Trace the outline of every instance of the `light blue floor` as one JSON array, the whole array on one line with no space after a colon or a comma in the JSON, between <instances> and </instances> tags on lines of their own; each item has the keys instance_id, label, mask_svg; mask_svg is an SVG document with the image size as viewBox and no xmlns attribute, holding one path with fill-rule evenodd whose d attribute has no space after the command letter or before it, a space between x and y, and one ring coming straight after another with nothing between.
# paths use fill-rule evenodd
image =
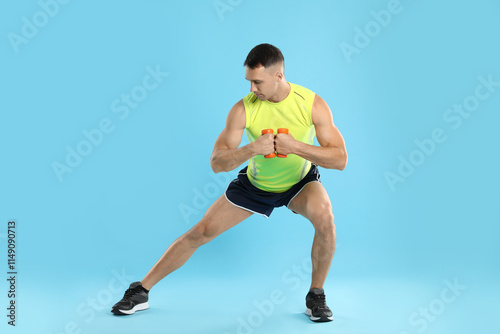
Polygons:
<instances>
[{"instance_id":1,"label":"light blue floor","mask_svg":"<svg viewBox=\"0 0 500 334\"><path fill-rule=\"evenodd\" d=\"M201 333L218 334L251 333L391 333L398 334L429 333L444 334L489 333L500 325L497 315L500 292L497 283L465 279L468 283L452 278L442 279L429 277L423 278L359 278L332 279L326 287L327 297L336 319L329 323L312 323L304 313L304 296L307 286L305 281L297 285L287 285L278 279L258 277L253 278L215 279L191 279L180 277L162 282L150 292L150 309L131 316L114 316L109 311L110 306L121 297L121 293L112 293L105 282L82 282L78 289L74 283L59 293L46 289L25 291L20 303L26 302L18 317L18 327L8 333ZM458 283L457 289L442 293L448 286L446 280L450 283Z\"/></svg>"}]
</instances>

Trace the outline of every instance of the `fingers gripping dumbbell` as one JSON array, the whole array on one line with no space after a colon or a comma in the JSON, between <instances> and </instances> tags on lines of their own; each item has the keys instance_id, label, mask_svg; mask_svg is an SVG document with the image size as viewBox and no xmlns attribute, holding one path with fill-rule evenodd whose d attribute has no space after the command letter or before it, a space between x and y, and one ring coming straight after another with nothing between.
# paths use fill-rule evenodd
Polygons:
<instances>
[{"instance_id":1,"label":"fingers gripping dumbbell","mask_svg":"<svg viewBox=\"0 0 500 334\"><path fill-rule=\"evenodd\" d=\"M265 129L263 130L262 131L262 135L267 134L272 134L274 133L273 129ZM273 153L266 155L265 154L265 158L272 158L276 157L276 155L273 151Z\"/></svg>"},{"instance_id":2,"label":"fingers gripping dumbbell","mask_svg":"<svg viewBox=\"0 0 500 334\"><path fill-rule=\"evenodd\" d=\"M266 157L264 158L272 158L276 157L285 158L288 156L286 155L285 155L277 153L272 153L264 156ZM273 129L265 129L263 130L262 131L262 135L267 134L272 134L274 133ZM279 128L277 132L280 133L288 134L288 129L284 128Z\"/></svg>"},{"instance_id":3,"label":"fingers gripping dumbbell","mask_svg":"<svg viewBox=\"0 0 500 334\"><path fill-rule=\"evenodd\" d=\"M280 133L288 134L288 129L286 128L279 128L277 132ZM285 158L288 156L286 155L282 155L284 154L277 153L277 157L281 158Z\"/></svg>"}]
</instances>

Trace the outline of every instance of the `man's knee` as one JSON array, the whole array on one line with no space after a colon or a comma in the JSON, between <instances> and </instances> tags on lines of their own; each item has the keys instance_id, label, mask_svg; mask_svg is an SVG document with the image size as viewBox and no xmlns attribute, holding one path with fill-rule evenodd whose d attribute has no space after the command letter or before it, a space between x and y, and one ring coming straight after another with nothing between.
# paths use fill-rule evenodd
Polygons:
<instances>
[{"instance_id":1,"label":"man's knee","mask_svg":"<svg viewBox=\"0 0 500 334\"><path fill-rule=\"evenodd\" d=\"M315 209L314 213L311 215L311 219L316 231L316 232L329 239L334 239L335 237L336 230L335 228L334 217L331 206L327 204L321 204L323 205L318 205Z\"/></svg>"},{"instance_id":2,"label":"man's knee","mask_svg":"<svg viewBox=\"0 0 500 334\"><path fill-rule=\"evenodd\" d=\"M207 243L215 237L213 229L211 229L206 221L202 220L187 232L186 232L185 236L189 241L192 247L198 247Z\"/></svg>"}]
</instances>

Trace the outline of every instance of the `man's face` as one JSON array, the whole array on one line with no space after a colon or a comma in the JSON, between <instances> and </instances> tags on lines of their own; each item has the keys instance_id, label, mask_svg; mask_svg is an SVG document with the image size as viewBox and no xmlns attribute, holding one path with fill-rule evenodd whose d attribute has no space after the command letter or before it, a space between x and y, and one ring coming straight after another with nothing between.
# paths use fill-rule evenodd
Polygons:
<instances>
[{"instance_id":1,"label":"man's face","mask_svg":"<svg viewBox=\"0 0 500 334\"><path fill-rule=\"evenodd\" d=\"M267 100L276 94L278 88L278 84L281 78L279 70L279 66L274 66L267 68L261 66L251 69L247 66L245 73L245 78L251 83L250 91L256 95L260 100Z\"/></svg>"}]
</instances>

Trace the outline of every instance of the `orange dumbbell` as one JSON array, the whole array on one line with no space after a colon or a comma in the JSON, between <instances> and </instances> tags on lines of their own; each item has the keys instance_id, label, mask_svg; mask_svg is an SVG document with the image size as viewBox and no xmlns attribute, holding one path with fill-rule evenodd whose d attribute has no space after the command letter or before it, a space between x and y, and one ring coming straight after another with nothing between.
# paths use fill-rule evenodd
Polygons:
<instances>
[{"instance_id":1,"label":"orange dumbbell","mask_svg":"<svg viewBox=\"0 0 500 334\"><path fill-rule=\"evenodd\" d=\"M287 133L289 132L287 128L280 128L276 131L279 133L289 134ZM277 157L281 158L285 158L288 156L286 155L285 155L277 153Z\"/></svg>"},{"instance_id":2,"label":"orange dumbbell","mask_svg":"<svg viewBox=\"0 0 500 334\"><path fill-rule=\"evenodd\" d=\"M272 134L274 133L273 129L265 129L263 130L262 131L262 135L267 134ZM273 153L266 155L265 154L265 158L272 158L276 157L276 155L273 151Z\"/></svg>"}]
</instances>

